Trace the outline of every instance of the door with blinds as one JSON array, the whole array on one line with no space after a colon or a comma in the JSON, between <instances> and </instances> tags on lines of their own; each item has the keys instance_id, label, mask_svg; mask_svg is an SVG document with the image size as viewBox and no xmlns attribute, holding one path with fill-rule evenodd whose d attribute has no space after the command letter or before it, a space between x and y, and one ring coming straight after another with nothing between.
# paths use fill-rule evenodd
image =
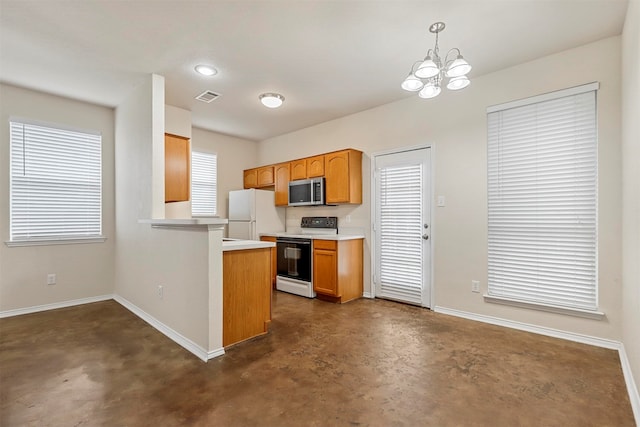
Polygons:
<instances>
[{"instance_id":1,"label":"door with blinds","mask_svg":"<svg viewBox=\"0 0 640 427\"><path fill-rule=\"evenodd\" d=\"M430 202L431 198L430 189L430 148L419 148L374 156L374 183L373 200L375 215L373 227L374 237L374 284L376 297L394 300L427 307L431 304L430 275L431 245Z\"/></svg>"}]
</instances>

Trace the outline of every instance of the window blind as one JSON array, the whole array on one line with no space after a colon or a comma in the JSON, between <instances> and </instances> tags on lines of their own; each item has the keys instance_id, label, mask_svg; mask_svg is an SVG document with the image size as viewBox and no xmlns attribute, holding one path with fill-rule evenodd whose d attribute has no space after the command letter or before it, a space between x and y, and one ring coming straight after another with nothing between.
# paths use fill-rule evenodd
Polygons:
<instances>
[{"instance_id":1,"label":"window blind","mask_svg":"<svg viewBox=\"0 0 640 427\"><path fill-rule=\"evenodd\" d=\"M102 232L101 223L102 193L101 176L101 135L47 126L11 119L10 127L10 241L73 239L100 237Z\"/></svg>"},{"instance_id":2,"label":"window blind","mask_svg":"<svg viewBox=\"0 0 640 427\"><path fill-rule=\"evenodd\" d=\"M217 198L217 158L216 154L193 151L191 157L192 184L191 185L192 193L191 197L192 211L193 216L216 216Z\"/></svg>"},{"instance_id":3,"label":"window blind","mask_svg":"<svg viewBox=\"0 0 640 427\"><path fill-rule=\"evenodd\" d=\"M379 170L379 189L380 209L379 213L380 255L380 286L381 296L421 304L422 298L422 262L423 258L422 229L422 193L421 189L422 175L422 168L420 164L419 165L386 167Z\"/></svg>"},{"instance_id":4,"label":"window blind","mask_svg":"<svg viewBox=\"0 0 640 427\"><path fill-rule=\"evenodd\" d=\"M488 116L488 295L496 297L545 305L590 310L597 310L597 149L596 90L584 92L538 102L490 112Z\"/></svg>"}]
</instances>

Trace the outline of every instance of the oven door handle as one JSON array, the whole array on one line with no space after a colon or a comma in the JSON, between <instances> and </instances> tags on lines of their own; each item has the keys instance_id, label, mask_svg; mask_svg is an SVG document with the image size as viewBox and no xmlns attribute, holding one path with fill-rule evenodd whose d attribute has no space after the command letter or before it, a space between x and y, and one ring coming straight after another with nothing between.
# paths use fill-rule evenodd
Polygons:
<instances>
[{"instance_id":1,"label":"oven door handle","mask_svg":"<svg viewBox=\"0 0 640 427\"><path fill-rule=\"evenodd\" d=\"M276 240L276 244L279 243L295 244L302 245L311 245L311 242L307 241L301 241L283 240Z\"/></svg>"}]
</instances>

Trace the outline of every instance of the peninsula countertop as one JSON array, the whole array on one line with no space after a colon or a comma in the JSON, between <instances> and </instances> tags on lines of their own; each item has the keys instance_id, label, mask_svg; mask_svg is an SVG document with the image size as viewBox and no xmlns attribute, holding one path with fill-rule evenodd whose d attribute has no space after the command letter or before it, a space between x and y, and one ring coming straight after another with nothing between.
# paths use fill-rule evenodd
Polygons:
<instances>
[{"instance_id":1,"label":"peninsula countertop","mask_svg":"<svg viewBox=\"0 0 640 427\"><path fill-rule=\"evenodd\" d=\"M244 250L256 249L276 247L274 242L261 241L247 240L235 239L223 238L222 249L223 252L229 251Z\"/></svg>"}]
</instances>

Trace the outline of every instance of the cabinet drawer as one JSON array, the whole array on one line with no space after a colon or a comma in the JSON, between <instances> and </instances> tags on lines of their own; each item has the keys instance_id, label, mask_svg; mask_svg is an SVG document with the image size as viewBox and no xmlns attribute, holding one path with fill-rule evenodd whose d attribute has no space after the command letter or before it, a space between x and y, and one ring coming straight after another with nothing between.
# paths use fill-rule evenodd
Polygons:
<instances>
[{"instance_id":1,"label":"cabinet drawer","mask_svg":"<svg viewBox=\"0 0 640 427\"><path fill-rule=\"evenodd\" d=\"M332 240L323 240L315 239L314 242L314 249L336 250L337 248L337 242Z\"/></svg>"}]
</instances>

